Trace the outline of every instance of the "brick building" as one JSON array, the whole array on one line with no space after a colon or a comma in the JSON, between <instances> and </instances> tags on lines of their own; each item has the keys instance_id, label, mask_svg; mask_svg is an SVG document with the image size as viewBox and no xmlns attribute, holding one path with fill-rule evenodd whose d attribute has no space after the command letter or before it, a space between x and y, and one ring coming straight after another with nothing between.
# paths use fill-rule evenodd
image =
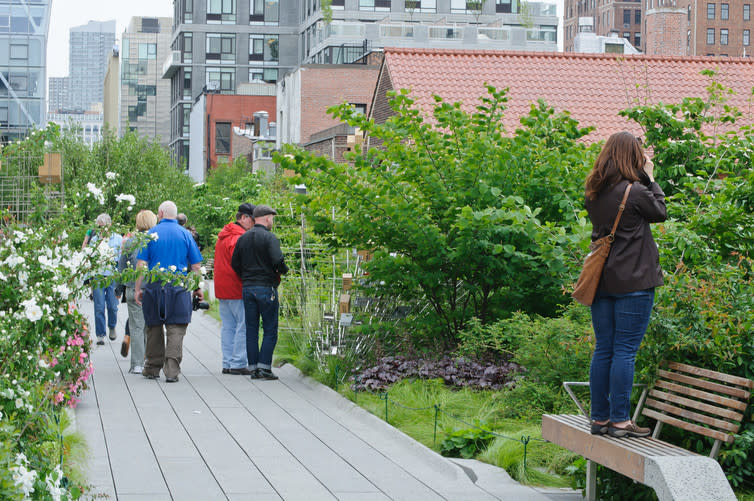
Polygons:
<instances>
[{"instance_id":1,"label":"brick building","mask_svg":"<svg viewBox=\"0 0 754 501\"><path fill-rule=\"evenodd\" d=\"M374 64L331 65L304 65L286 76L278 85L278 144L297 144L305 146L311 141L313 135L338 126L340 121L327 114L327 109L345 102L349 103L356 109L368 115L380 66ZM319 141L323 138L319 137L315 141Z\"/></svg>"},{"instance_id":2,"label":"brick building","mask_svg":"<svg viewBox=\"0 0 754 501\"><path fill-rule=\"evenodd\" d=\"M262 128L259 123L255 124L255 113L264 112L267 117L275 117L276 111L275 84L246 84L240 88L241 94L230 95L215 93L201 93L192 107L190 119L191 123L189 161L188 170L194 180L203 181L206 173L220 162L230 163L239 156L248 156L249 149L245 147L239 151L234 151L233 131L254 131L255 140L265 141L274 135L274 124L271 128L265 119Z\"/></svg>"},{"instance_id":3,"label":"brick building","mask_svg":"<svg viewBox=\"0 0 754 501\"><path fill-rule=\"evenodd\" d=\"M666 14L662 17L674 17L672 22L680 24L681 38L686 48L686 55L713 56L748 57L751 51L750 46L751 31L754 26L751 16L751 0L735 0L696 2L689 0L676 0L677 5L676 10L684 12L685 16L678 16L678 13ZM648 4L647 17L652 11L673 10L669 0L649 0ZM656 54L673 53L669 51L657 51Z\"/></svg>"}]
</instances>

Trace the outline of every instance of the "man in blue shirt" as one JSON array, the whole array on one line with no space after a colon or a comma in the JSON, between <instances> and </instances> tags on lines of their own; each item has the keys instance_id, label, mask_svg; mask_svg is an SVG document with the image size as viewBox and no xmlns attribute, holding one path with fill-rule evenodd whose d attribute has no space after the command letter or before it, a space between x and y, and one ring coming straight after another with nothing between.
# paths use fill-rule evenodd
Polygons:
<instances>
[{"instance_id":1,"label":"man in blue shirt","mask_svg":"<svg viewBox=\"0 0 754 501\"><path fill-rule=\"evenodd\" d=\"M135 281L135 301L142 306L147 332L145 359L142 375L149 379L158 379L160 370L164 370L166 382L177 382L182 358L182 346L187 327L191 320L192 308L191 293L183 287L157 282L147 282L142 290L142 276ZM159 223L147 232L152 238L145 247L138 253L137 268L161 269L185 273L189 270L199 274L202 257L191 234L177 223L177 207L173 201L164 201L158 209ZM198 288L193 294L203 301L203 292Z\"/></svg>"}]
</instances>

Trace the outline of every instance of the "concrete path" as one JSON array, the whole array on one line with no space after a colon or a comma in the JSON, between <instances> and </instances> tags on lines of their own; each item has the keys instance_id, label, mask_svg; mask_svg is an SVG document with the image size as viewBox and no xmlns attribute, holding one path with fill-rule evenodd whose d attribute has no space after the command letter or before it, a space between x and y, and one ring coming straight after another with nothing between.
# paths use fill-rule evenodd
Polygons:
<instances>
[{"instance_id":1,"label":"concrete path","mask_svg":"<svg viewBox=\"0 0 754 501\"><path fill-rule=\"evenodd\" d=\"M205 313L195 314L185 339L181 380L173 385L128 373L129 363L119 352L127 313L125 308L119 309L118 340L94 347L92 358L96 370L75 414L78 427L89 444L88 478L95 492L114 500L332 500L437 500L582 500L581 494L572 491L540 490L522 486L511 480L504 470L474 461L453 461L440 456L329 389L305 377L289 364L276 370L280 381L253 381L246 377L221 374L219 324ZM94 306L85 300L81 308L91 319Z\"/></svg>"}]
</instances>

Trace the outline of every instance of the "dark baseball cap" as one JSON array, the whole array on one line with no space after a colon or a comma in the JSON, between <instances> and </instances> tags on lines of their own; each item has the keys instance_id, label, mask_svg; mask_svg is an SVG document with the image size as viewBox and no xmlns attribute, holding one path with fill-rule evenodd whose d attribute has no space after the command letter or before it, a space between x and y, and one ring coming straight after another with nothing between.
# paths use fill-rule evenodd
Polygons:
<instances>
[{"instance_id":1,"label":"dark baseball cap","mask_svg":"<svg viewBox=\"0 0 754 501\"><path fill-rule=\"evenodd\" d=\"M242 203L238 208L238 213L241 214L250 215L248 216L255 217L253 216L256 206L250 203Z\"/></svg>"},{"instance_id":2,"label":"dark baseball cap","mask_svg":"<svg viewBox=\"0 0 754 501\"><path fill-rule=\"evenodd\" d=\"M254 209L253 214L254 218L262 217L268 215L277 215L277 212L272 208L266 205L259 205Z\"/></svg>"}]
</instances>

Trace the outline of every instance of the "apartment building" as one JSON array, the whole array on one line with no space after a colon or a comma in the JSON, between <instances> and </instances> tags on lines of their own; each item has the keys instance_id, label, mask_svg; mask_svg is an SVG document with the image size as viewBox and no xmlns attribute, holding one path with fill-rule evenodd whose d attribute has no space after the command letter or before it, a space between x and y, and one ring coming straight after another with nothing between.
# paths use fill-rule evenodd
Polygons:
<instances>
[{"instance_id":1,"label":"apartment building","mask_svg":"<svg viewBox=\"0 0 754 501\"><path fill-rule=\"evenodd\" d=\"M69 81L67 110L77 113L83 113L97 106L101 107L104 99L104 90L103 85L107 66L108 58L115 43L115 36L116 24L114 20L104 22L90 21L85 25L70 28L69 63Z\"/></svg>"},{"instance_id":2,"label":"apartment building","mask_svg":"<svg viewBox=\"0 0 754 501\"><path fill-rule=\"evenodd\" d=\"M557 51L557 19L555 3L522 2L515 0L332 0L324 13L319 0L174 0L173 49L163 68L163 77L171 80L171 130L170 149L174 163L185 166L189 148L190 116L193 103L203 91L233 94L241 83L253 82L275 82L302 64L352 64L366 61L366 55L387 46Z\"/></svg>"},{"instance_id":3,"label":"apartment building","mask_svg":"<svg viewBox=\"0 0 754 501\"><path fill-rule=\"evenodd\" d=\"M127 130L136 131L140 136L156 140L158 137L162 146L168 146L171 137L170 120L171 88L170 81L162 78L162 65L171 50L172 36L172 18L133 17L122 37L122 46L120 52L120 98L119 133L121 137Z\"/></svg>"}]
</instances>

